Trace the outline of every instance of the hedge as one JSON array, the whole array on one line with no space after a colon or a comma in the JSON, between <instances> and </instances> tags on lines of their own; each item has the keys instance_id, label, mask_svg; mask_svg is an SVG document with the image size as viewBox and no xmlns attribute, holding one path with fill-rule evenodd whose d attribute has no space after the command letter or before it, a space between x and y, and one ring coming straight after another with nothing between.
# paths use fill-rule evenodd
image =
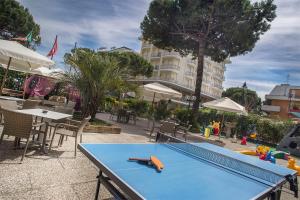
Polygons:
<instances>
[{"instance_id":1,"label":"hedge","mask_svg":"<svg viewBox=\"0 0 300 200\"><path fill-rule=\"evenodd\" d=\"M236 114L227 112L221 113L215 110L206 108L199 110L198 117L196 120L198 124L193 124L195 131L199 132L200 127L205 127L209 125L213 121L221 121L224 114L224 122L237 122L236 128L232 131L240 138L247 135L251 129L255 126L257 133L257 140L261 142L269 143L274 145L278 144L287 132L293 125L292 121L288 120L277 120L266 118L258 115L252 114L247 115L249 116L240 116ZM189 121L190 117L191 110L181 109L177 109L174 114L176 118L182 122L186 123Z\"/></svg>"}]
</instances>

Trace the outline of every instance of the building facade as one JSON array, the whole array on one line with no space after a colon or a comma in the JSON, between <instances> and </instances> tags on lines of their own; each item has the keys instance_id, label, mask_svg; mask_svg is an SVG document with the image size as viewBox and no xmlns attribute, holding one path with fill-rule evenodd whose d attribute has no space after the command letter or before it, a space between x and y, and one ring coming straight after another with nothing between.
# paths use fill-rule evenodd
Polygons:
<instances>
[{"instance_id":1,"label":"building facade","mask_svg":"<svg viewBox=\"0 0 300 200\"><path fill-rule=\"evenodd\" d=\"M197 59L193 59L192 56L188 56L182 57L178 52L170 51L172 52L167 51L157 48L153 45L148 43L149 42L142 41L142 45L140 54L151 63L154 67L153 76L149 78L142 77L138 77L139 80L145 82L159 82L179 91L186 95L190 95L194 94L196 80L197 68ZM223 90L222 84L225 79L224 77L225 67L226 62L219 63L212 61L209 57L205 57L204 66L204 70L202 86L201 94L204 100L208 100L217 99L221 97Z\"/></svg>"},{"instance_id":2,"label":"building facade","mask_svg":"<svg viewBox=\"0 0 300 200\"><path fill-rule=\"evenodd\" d=\"M300 112L300 86L292 86L288 84L282 84L280 85L276 85L269 94L265 96L265 102L263 106L262 105L262 110L266 112L272 117L280 118L285 119L291 117L289 113L292 112Z\"/></svg>"}]
</instances>

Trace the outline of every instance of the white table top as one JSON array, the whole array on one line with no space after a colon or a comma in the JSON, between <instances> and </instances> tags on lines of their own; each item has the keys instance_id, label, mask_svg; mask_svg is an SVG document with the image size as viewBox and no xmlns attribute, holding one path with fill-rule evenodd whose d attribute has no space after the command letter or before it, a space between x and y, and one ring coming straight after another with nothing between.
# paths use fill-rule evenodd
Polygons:
<instances>
[{"instance_id":1,"label":"white table top","mask_svg":"<svg viewBox=\"0 0 300 200\"><path fill-rule=\"evenodd\" d=\"M1 96L0 94L0 99L14 101L26 101L24 99L13 97L5 96Z\"/></svg>"},{"instance_id":2,"label":"white table top","mask_svg":"<svg viewBox=\"0 0 300 200\"><path fill-rule=\"evenodd\" d=\"M73 116L71 115L62 113L51 111L50 111L43 109L25 109L21 110L18 110L16 111L24 114L27 114L35 116L49 119L56 120L67 118ZM43 113L43 111L48 111L45 113Z\"/></svg>"}]
</instances>

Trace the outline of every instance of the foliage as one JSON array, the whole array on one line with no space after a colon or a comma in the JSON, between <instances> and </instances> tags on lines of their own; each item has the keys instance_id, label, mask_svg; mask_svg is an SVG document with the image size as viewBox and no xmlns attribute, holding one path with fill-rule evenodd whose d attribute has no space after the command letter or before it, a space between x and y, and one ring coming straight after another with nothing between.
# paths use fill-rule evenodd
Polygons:
<instances>
[{"instance_id":1,"label":"foliage","mask_svg":"<svg viewBox=\"0 0 300 200\"><path fill-rule=\"evenodd\" d=\"M168 101L164 100L160 100L155 106L154 112L154 116L155 120L162 120L167 118L171 115L171 111L168 108Z\"/></svg>"},{"instance_id":2,"label":"foliage","mask_svg":"<svg viewBox=\"0 0 300 200\"><path fill-rule=\"evenodd\" d=\"M0 3L0 38L9 39L16 37L26 37L26 35L32 31L32 33L34 40L35 44L39 45L41 41L40 34L40 25L36 24L33 18L28 9L23 7L20 3L14 0L1 0Z\"/></svg>"},{"instance_id":3,"label":"foliage","mask_svg":"<svg viewBox=\"0 0 300 200\"><path fill-rule=\"evenodd\" d=\"M108 52L96 52L92 50L85 48L78 48L73 50L69 53L65 54L65 63L71 66L72 70L70 72L67 76L67 80L73 83L80 91L82 103L84 114L90 114L93 121L99 106L105 106L105 96L110 93L116 91L120 94L127 91L135 88L136 86L127 82L126 78L132 75L132 72L127 65L122 63L120 60L119 54ZM147 65L147 66L151 72L152 67L151 65ZM131 63L129 60L127 63ZM145 73L140 75L146 75Z\"/></svg>"},{"instance_id":4,"label":"foliage","mask_svg":"<svg viewBox=\"0 0 300 200\"><path fill-rule=\"evenodd\" d=\"M143 39L152 43L156 46L163 49L176 51L183 55L191 54L198 59L197 77L195 91L196 100L193 105L193 115L197 113L200 102L200 94L202 83L204 60L204 55L211 57L215 61L220 62L231 56L235 56L248 53L252 50L262 34L264 34L270 27L270 23L276 16L275 12L276 8L272 0L264 0L252 3L250 0L173 0L153 0L150 5L148 12L141 25Z\"/></svg>"},{"instance_id":5,"label":"foliage","mask_svg":"<svg viewBox=\"0 0 300 200\"><path fill-rule=\"evenodd\" d=\"M95 125L106 126L111 126L113 125L105 121L98 119L93 120L95 121L90 122L91 125Z\"/></svg>"},{"instance_id":6,"label":"foliage","mask_svg":"<svg viewBox=\"0 0 300 200\"><path fill-rule=\"evenodd\" d=\"M248 111L259 112L261 107L261 99L260 99L255 91L246 88L232 87L234 88L229 88L225 90L222 94L223 97L228 97L238 103L244 106Z\"/></svg>"},{"instance_id":7,"label":"foliage","mask_svg":"<svg viewBox=\"0 0 300 200\"><path fill-rule=\"evenodd\" d=\"M144 116L149 110L149 103L147 101L136 99L127 99L123 101L127 104L127 107L131 110L132 110L139 116Z\"/></svg>"},{"instance_id":8,"label":"foliage","mask_svg":"<svg viewBox=\"0 0 300 200\"><path fill-rule=\"evenodd\" d=\"M239 138L240 138L249 134L249 131L253 129L253 126L256 127L257 135L257 139L260 141L276 145L280 142L284 135L287 131L293 124L290 120L277 120L265 118L255 114L250 114L247 116L240 116L234 113L230 113L226 112L221 114L215 110L206 108L199 110L199 112L197 120L198 124L197 125L198 127L194 127L195 131L199 132L199 126L205 127L209 125L213 121L221 121L224 113L224 122L235 122L237 123L236 127L234 131ZM176 118L182 122L186 123L186 120L191 113L192 110L180 109L175 112Z\"/></svg>"},{"instance_id":9,"label":"foliage","mask_svg":"<svg viewBox=\"0 0 300 200\"><path fill-rule=\"evenodd\" d=\"M7 88L15 90L19 90L19 91L23 90L23 86L26 76L24 73L10 70L9 69L8 74L5 83L5 88ZM0 66L0 83L2 83L2 80L5 73L5 69Z\"/></svg>"},{"instance_id":10,"label":"foliage","mask_svg":"<svg viewBox=\"0 0 300 200\"><path fill-rule=\"evenodd\" d=\"M109 54L114 57L115 57L119 60L119 64L120 66L128 69L129 73L131 76L135 76L143 74L144 76L149 77L152 75L153 70L153 66L145 59L137 54L133 52L106 52Z\"/></svg>"}]
</instances>

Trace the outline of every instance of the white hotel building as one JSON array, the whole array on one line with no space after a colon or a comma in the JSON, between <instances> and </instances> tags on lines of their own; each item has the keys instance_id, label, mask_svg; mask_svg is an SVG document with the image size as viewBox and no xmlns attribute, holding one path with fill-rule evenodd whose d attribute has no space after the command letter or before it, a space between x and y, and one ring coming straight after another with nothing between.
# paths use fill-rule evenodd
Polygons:
<instances>
[{"instance_id":1,"label":"white hotel building","mask_svg":"<svg viewBox=\"0 0 300 200\"><path fill-rule=\"evenodd\" d=\"M142 45L140 54L151 63L154 67L153 76L149 78L143 77L137 77L138 81L141 81L145 83L150 82L158 82L162 84L166 85L176 90L181 92L186 95L190 95L194 94L196 78L197 60L193 60L191 56L182 57L178 53L173 51L171 52L159 49L155 47L155 46L144 41L142 41ZM231 61L227 60L225 62L219 63L212 61L209 57L205 57L204 66L204 70L202 86L201 95L204 101L220 98L223 91L222 84L224 80L225 65Z\"/></svg>"}]
</instances>

